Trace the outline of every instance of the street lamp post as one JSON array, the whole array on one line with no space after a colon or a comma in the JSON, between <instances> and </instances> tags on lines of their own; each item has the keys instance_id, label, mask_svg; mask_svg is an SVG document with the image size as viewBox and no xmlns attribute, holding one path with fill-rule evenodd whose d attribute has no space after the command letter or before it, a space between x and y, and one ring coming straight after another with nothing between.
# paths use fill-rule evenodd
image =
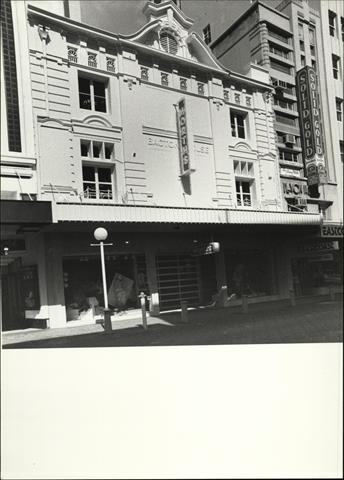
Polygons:
<instances>
[{"instance_id":1,"label":"street lamp post","mask_svg":"<svg viewBox=\"0 0 344 480\"><path fill-rule=\"evenodd\" d=\"M108 236L108 233L106 229L102 227L98 227L94 232L95 239L99 241L99 244L91 244L91 246L100 246L101 265L103 286L104 302L104 329L106 333L110 333L112 331L111 316L111 312L108 306L107 282L106 277L105 261L104 250L104 246L113 245L112 243L104 243Z\"/></svg>"}]
</instances>

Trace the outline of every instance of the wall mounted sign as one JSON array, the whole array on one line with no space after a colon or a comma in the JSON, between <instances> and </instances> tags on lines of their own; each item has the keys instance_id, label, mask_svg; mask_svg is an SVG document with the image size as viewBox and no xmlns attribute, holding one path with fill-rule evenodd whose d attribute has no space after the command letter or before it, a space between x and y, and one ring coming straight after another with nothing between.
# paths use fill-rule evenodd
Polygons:
<instances>
[{"instance_id":1,"label":"wall mounted sign","mask_svg":"<svg viewBox=\"0 0 344 480\"><path fill-rule=\"evenodd\" d=\"M335 224L331 225L322 225L321 228L321 237L328 238L343 238L344 227L343 224Z\"/></svg>"},{"instance_id":2,"label":"wall mounted sign","mask_svg":"<svg viewBox=\"0 0 344 480\"><path fill-rule=\"evenodd\" d=\"M177 148L177 145L176 140L166 138L149 136L147 139L147 145L152 148L159 150L172 150Z\"/></svg>"},{"instance_id":3,"label":"wall mounted sign","mask_svg":"<svg viewBox=\"0 0 344 480\"><path fill-rule=\"evenodd\" d=\"M307 195L308 193L308 189L306 184L301 182L293 181L288 180L288 181L282 179L283 190L283 194L286 196L292 196L294 197L302 195Z\"/></svg>"},{"instance_id":4,"label":"wall mounted sign","mask_svg":"<svg viewBox=\"0 0 344 480\"><path fill-rule=\"evenodd\" d=\"M280 175L282 175L296 177L300 178L301 176L301 172L300 170L296 170L287 168L280 168Z\"/></svg>"},{"instance_id":5,"label":"wall mounted sign","mask_svg":"<svg viewBox=\"0 0 344 480\"><path fill-rule=\"evenodd\" d=\"M182 98L177 104L177 126L178 134L180 149L180 156L181 176L190 175L194 170L192 166L191 150L189 144L190 140L192 137L189 130L189 125L187 121L186 104L185 98Z\"/></svg>"},{"instance_id":6,"label":"wall mounted sign","mask_svg":"<svg viewBox=\"0 0 344 480\"><path fill-rule=\"evenodd\" d=\"M319 104L318 89L316 74L313 68L306 66L297 72L297 76L296 80L300 117L300 126L306 175L308 180L308 185L313 185L322 184L327 182L327 176L324 156L321 120Z\"/></svg>"}]
</instances>

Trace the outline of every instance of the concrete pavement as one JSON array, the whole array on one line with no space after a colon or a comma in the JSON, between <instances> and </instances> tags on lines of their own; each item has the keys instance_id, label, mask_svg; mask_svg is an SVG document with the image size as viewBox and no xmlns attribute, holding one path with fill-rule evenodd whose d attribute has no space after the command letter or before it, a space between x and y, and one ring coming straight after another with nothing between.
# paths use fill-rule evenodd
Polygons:
<instances>
[{"instance_id":1,"label":"concrete pavement","mask_svg":"<svg viewBox=\"0 0 344 480\"><path fill-rule=\"evenodd\" d=\"M58 329L37 330L33 329L2 333L2 348L49 348L72 347L136 346L153 345L200 345L223 344L292 343L331 342L343 342L343 307L342 296L337 295L334 301L327 296L299 299L296 306L292 307L289 300L250 305L247 313L243 313L241 307L193 309L188 312L188 324L182 323L180 311L164 313L156 317L148 317L148 331L143 331L141 317L112 322L113 333L106 334L101 325L88 325Z\"/></svg>"}]
</instances>

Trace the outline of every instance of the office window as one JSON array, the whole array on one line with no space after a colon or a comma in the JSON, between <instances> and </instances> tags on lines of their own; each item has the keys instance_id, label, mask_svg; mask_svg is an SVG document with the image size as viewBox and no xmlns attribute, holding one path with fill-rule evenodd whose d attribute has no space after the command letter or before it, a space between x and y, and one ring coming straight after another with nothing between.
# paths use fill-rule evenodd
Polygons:
<instances>
[{"instance_id":1,"label":"office window","mask_svg":"<svg viewBox=\"0 0 344 480\"><path fill-rule=\"evenodd\" d=\"M317 66L316 61L312 59L311 61L311 65L314 70L316 70Z\"/></svg>"},{"instance_id":2,"label":"office window","mask_svg":"<svg viewBox=\"0 0 344 480\"><path fill-rule=\"evenodd\" d=\"M310 45L315 45L316 41L315 43L315 30L311 28L309 30L309 41Z\"/></svg>"},{"instance_id":3,"label":"office window","mask_svg":"<svg viewBox=\"0 0 344 480\"><path fill-rule=\"evenodd\" d=\"M113 174L111 168L98 167L86 165L83 165L82 169L83 179L83 194L84 198L95 199L103 199L110 200L114 198L113 183Z\"/></svg>"},{"instance_id":4,"label":"office window","mask_svg":"<svg viewBox=\"0 0 344 480\"><path fill-rule=\"evenodd\" d=\"M300 42L300 50L304 52L305 50L305 46L304 41L300 40L299 44Z\"/></svg>"},{"instance_id":5,"label":"office window","mask_svg":"<svg viewBox=\"0 0 344 480\"><path fill-rule=\"evenodd\" d=\"M235 112L231 112L230 116L231 124L231 132L233 137L242 138L246 138L246 131L245 127L246 115Z\"/></svg>"},{"instance_id":6,"label":"office window","mask_svg":"<svg viewBox=\"0 0 344 480\"><path fill-rule=\"evenodd\" d=\"M337 56L333 54L332 55L332 59L333 73L333 77L336 79L340 78L339 77L339 66L340 58Z\"/></svg>"},{"instance_id":7,"label":"office window","mask_svg":"<svg viewBox=\"0 0 344 480\"><path fill-rule=\"evenodd\" d=\"M303 23L299 22L298 25L298 34L300 41L304 40L304 34Z\"/></svg>"},{"instance_id":8,"label":"office window","mask_svg":"<svg viewBox=\"0 0 344 480\"><path fill-rule=\"evenodd\" d=\"M248 207L252 206L251 190L251 186L249 181L236 181L236 192L237 206L243 206Z\"/></svg>"},{"instance_id":9,"label":"office window","mask_svg":"<svg viewBox=\"0 0 344 480\"><path fill-rule=\"evenodd\" d=\"M311 56L314 56L315 58L316 54L315 45L310 45L310 52Z\"/></svg>"},{"instance_id":10,"label":"office window","mask_svg":"<svg viewBox=\"0 0 344 480\"><path fill-rule=\"evenodd\" d=\"M306 64L305 57L306 56L302 55L301 54L300 59L301 66L305 66Z\"/></svg>"},{"instance_id":11,"label":"office window","mask_svg":"<svg viewBox=\"0 0 344 480\"><path fill-rule=\"evenodd\" d=\"M335 32L336 24L335 26L336 18L336 14L330 10L328 11L329 29L330 36L335 36Z\"/></svg>"},{"instance_id":12,"label":"office window","mask_svg":"<svg viewBox=\"0 0 344 480\"><path fill-rule=\"evenodd\" d=\"M14 39L12 12L12 8L10 0L1 0L1 24L2 44L4 81L6 104L7 124L8 142L8 147L9 151L18 152L22 152L21 143L20 116L19 111L18 86L16 64L16 55Z\"/></svg>"},{"instance_id":13,"label":"office window","mask_svg":"<svg viewBox=\"0 0 344 480\"><path fill-rule=\"evenodd\" d=\"M178 44L176 38L171 34L167 32L163 32L160 36L160 42L162 49L168 53L172 54L176 54L178 50Z\"/></svg>"},{"instance_id":14,"label":"office window","mask_svg":"<svg viewBox=\"0 0 344 480\"><path fill-rule=\"evenodd\" d=\"M203 39L206 44L212 43L211 42L211 28L209 23L203 30Z\"/></svg>"},{"instance_id":15,"label":"office window","mask_svg":"<svg viewBox=\"0 0 344 480\"><path fill-rule=\"evenodd\" d=\"M341 122L342 120L342 108L343 100L340 98L336 98L336 110L337 120Z\"/></svg>"},{"instance_id":16,"label":"office window","mask_svg":"<svg viewBox=\"0 0 344 480\"><path fill-rule=\"evenodd\" d=\"M344 143L343 141L339 141L340 153L340 158L342 163L344 163Z\"/></svg>"},{"instance_id":17,"label":"office window","mask_svg":"<svg viewBox=\"0 0 344 480\"><path fill-rule=\"evenodd\" d=\"M89 110L93 110L101 112L106 112L106 86L105 82L98 81L82 77L79 76L78 82L79 84L79 102L80 108Z\"/></svg>"},{"instance_id":18,"label":"office window","mask_svg":"<svg viewBox=\"0 0 344 480\"><path fill-rule=\"evenodd\" d=\"M292 67L290 67L275 60L270 58L270 64L271 68L281 72L289 75L293 75L293 71Z\"/></svg>"}]
</instances>

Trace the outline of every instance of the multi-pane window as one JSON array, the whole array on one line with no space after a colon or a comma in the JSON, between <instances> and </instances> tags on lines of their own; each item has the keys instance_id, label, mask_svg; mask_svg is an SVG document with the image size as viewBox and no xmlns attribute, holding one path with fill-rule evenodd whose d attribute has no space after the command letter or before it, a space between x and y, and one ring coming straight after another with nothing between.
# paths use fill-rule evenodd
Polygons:
<instances>
[{"instance_id":1,"label":"multi-pane window","mask_svg":"<svg viewBox=\"0 0 344 480\"><path fill-rule=\"evenodd\" d=\"M236 192L237 206L241 206L249 207L252 205L251 190L250 182L248 181L237 180L236 183Z\"/></svg>"},{"instance_id":2,"label":"multi-pane window","mask_svg":"<svg viewBox=\"0 0 344 480\"><path fill-rule=\"evenodd\" d=\"M269 51L274 54L284 58L289 59L290 57L290 56L289 52L283 50L274 46L270 45L269 47Z\"/></svg>"},{"instance_id":3,"label":"multi-pane window","mask_svg":"<svg viewBox=\"0 0 344 480\"><path fill-rule=\"evenodd\" d=\"M211 28L209 23L203 30L203 39L206 44L212 43L211 42Z\"/></svg>"},{"instance_id":4,"label":"multi-pane window","mask_svg":"<svg viewBox=\"0 0 344 480\"><path fill-rule=\"evenodd\" d=\"M14 39L12 12L11 0L3 0L1 3L1 22L2 44L3 60L4 80L6 103L7 122L8 144L9 151L18 152L22 152L21 143L20 118L19 109L18 88L16 64L16 55Z\"/></svg>"},{"instance_id":5,"label":"multi-pane window","mask_svg":"<svg viewBox=\"0 0 344 480\"><path fill-rule=\"evenodd\" d=\"M110 200L114 198L113 177L112 168L100 167L97 166L83 165L82 169L83 181L83 194L84 198L95 199L105 199Z\"/></svg>"},{"instance_id":6,"label":"multi-pane window","mask_svg":"<svg viewBox=\"0 0 344 480\"><path fill-rule=\"evenodd\" d=\"M242 161L234 161L234 172L236 177L253 177L254 175L253 163L252 162Z\"/></svg>"},{"instance_id":7,"label":"multi-pane window","mask_svg":"<svg viewBox=\"0 0 344 480\"><path fill-rule=\"evenodd\" d=\"M89 110L93 110L101 112L106 112L106 86L105 82L95 80L79 76L78 83L79 81L79 102L80 108Z\"/></svg>"},{"instance_id":8,"label":"multi-pane window","mask_svg":"<svg viewBox=\"0 0 344 480\"><path fill-rule=\"evenodd\" d=\"M333 73L333 77L336 79L338 79L339 73L339 62L340 60L338 56L333 54L332 55L332 61Z\"/></svg>"},{"instance_id":9,"label":"multi-pane window","mask_svg":"<svg viewBox=\"0 0 344 480\"><path fill-rule=\"evenodd\" d=\"M337 120L341 122L342 120L342 109L343 101L342 99L337 97L336 100L336 110Z\"/></svg>"},{"instance_id":10,"label":"multi-pane window","mask_svg":"<svg viewBox=\"0 0 344 480\"><path fill-rule=\"evenodd\" d=\"M281 150L279 150L279 159L283 161L294 162L298 162L299 160L299 154L287 151Z\"/></svg>"},{"instance_id":11,"label":"multi-pane window","mask_svg":"<svg viewBox=\"0 0 344 480\"><path fill-rule=\"evenodd\" d=\"M272 68L283 73L290 75L294 74L293 73L292 67L290 67L284 64L277 62L276 60L270 59L270 64L271 68Z\"/></svg>"},{"instance_id":12,"label":"multi-pane window","mask_svg":"<svg viewBox=\"0 0 344 480\"><path fill-rule=\"evenodd\" d=\"M110 143L96 141L90 140L81 140L80 145L81 156L83 159L96 160L113 160L114 145Z\"/></svg>"},{"instance_id":13,"label":"multi-pane window","mask_svg":"<svg viewBox=\"0 0 344 480\"><path fill-rule=\"evenodd\" d=\"M233 137L244 138L246 138L246 131L245 124L246 120L246 116L247 115L236 112L231 112L230 116L231 124L231 132Z\"/></svg>"},{"instance_id":14,"label":"multi-pane window","mask_svg":"<svg viewBox=\"0 0 344 480\"><path fill-rule=\"evenodd\" d=\"M336 26L335 24L336 20L336 14L330 10L328 11L329 29L330 36L335 36L335 32Z\"/></svg>"}]
</instances>

